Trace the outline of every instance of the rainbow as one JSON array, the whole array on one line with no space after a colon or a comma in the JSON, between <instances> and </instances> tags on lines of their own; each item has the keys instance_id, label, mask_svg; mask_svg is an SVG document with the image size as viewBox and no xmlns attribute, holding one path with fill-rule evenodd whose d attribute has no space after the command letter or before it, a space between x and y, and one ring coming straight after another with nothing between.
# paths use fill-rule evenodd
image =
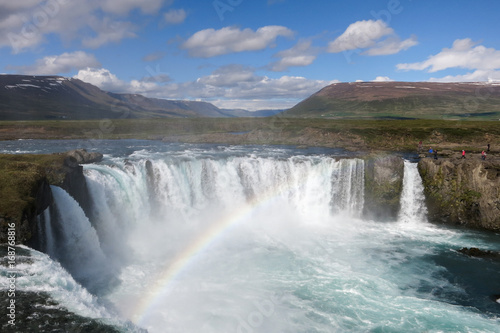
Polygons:
<instances>
[{"instance_id":1,"label":"rainbow","mask_svg":"<svg viewBox=\"0 0 500 333\"><path fill-rule=\"evenodd\" d=\"M156 308L158 304L167 293L172 282L192 263L196 260L196 258L208 248L227 231L242 221L251 216L253 212L269 203L285 190L291 190L291 184L286 184L271 190L265 195L253 200L222 219L215 223L202 234L199 238L194 241L180 253L176 257L168 267L162 272L158 276L155 283L149 288L150 292L139 300L130 318L132 322L138 325L142 324L148 314Z\"/></svg>"},{"instance_id":2,"label":"rainbow","mask_svg":"<svg viewBox=\"0 0 500 333\"><path fill-rule=\"evenodd\" d=\"M205 232L182 251L174 259L157 277L154 284L150 286L149 292L142 297L134 308L131 315L129 317L131 321L139 326L144 323L146 316L156 309L161 300L165 297L169 290L171 285L188 266L196 261L196 258L214 243L221 238L224 233L241 222L249 218L257 210L263 208L271 203L282 194L299 189L303 182L307 182L311 178L305 177L296 182L286 182L270 189L265 193L260 195L210 226ZM313 177L318 176L313 173Z\"/></svg>"}]
</instances>

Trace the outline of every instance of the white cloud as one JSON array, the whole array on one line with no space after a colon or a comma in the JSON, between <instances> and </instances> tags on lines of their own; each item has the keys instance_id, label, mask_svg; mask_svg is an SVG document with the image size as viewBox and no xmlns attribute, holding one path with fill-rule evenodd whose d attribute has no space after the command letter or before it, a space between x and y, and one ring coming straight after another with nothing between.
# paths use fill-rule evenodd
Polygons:
<instances>
[{"instance_id":1,"label":"white cloud","mask_svg":"<svg viewBox=\"0 0 500 333\"><path fill-rule=\"evenodd\" d=\"M100 20L96 18L92 18L88 24L96 34L95 36L91 37L84 38L82 41L82 45L89 48L98 48L104 45L111 43L116 43L120 41L125 38L132 38L137 36L133 31L137 29L133 24L129 22L113 21L107 18Z\"/></svg>"},{"instance_id":2,"label":"white cloud","mask_svg":"<svg viewBox=\"0 0 500 333\"><path fill-rule=\"evenodd\" d=\"M39 75L53 75L66 73L88 67L100 67L101 65L94 55L86 53L82 51L78 51L70 53L64 53L60 55L47 56L36 61L34 65L20 66L12 66L7 68L13 69L22 74Z\"/></svg>"},{"instance_id":3,"label":"white cloud","mask_svg":"<svg viewBox=\"0 0 500 333\"><path fill-rule=\"evenodd\" d=\"M289 76L284 76L277 78L272 78L256 75L252 69L238 65L232 65L219 68L210 75L201 77L194 81L181 83L169 82L156 82L152 80L145 79L126 82L119 79L107 69L86 68L81 70L73 77L95 85L104 90L120 93L138 93L149 97L169 99L185 99L196 100L203 99L209 102L215 102L218 106L229 107L246 108L250 110L274 108L286 108L292 106L326 86L339 81L310 80L303 77Z\"/></svg>"},{"instance_id":4,"label":"white cloud","mask_svg":"<svg viewBox=\"0 0 500 333\"><path fill-rule=\"evenodd\" d=\"M45 31L49 31L56 12L60 12L60 6L57 0L55 2L56 10L42 0L28 0L26 1L3 1L0 5L0 47L10 47L14 53L18 53L25 49L30 48L43 42Z\"/></svg>"},{"instance_id":5,"label":"white cloud","mask_svg":"<svg viewBox=\"0 0 500 333\"><path fill-rule=\"evenodd\" d=\"M128 14L131 10L136 9L140 9L143 13L152 14L156 13L161 7L165 1L163 0L101 0L100 3L101 8L106 12L120 15L124 15ZM170 0L166 2L170 5L173 1Z\"/></svg>"},{"instance_id":6,"label":"white cloud","mask_svg":"<svg viewBox=\"0 0 500 333\"><path fill-rule=\"evenodd\" d=\"M317 51L311 47L312 41L310 40L303 40L298 42L295 46L287 50L282 51L277 53L274 57L282 58L278 61L274 62L269 66L272 71L284 71L291 67L298 67L307 66L313 63L317 56Z\"/></svg>"},{"instance_id":7,"label":"white cloud","mask_svg":"<svg viewBox=\"0 0 500 333\"><path fill-rule=\"evenodd\" d=\"M281 110L285 110L290 108L297 104L297 101L291 100L283 100L279 99L275 100L261 99L248 99L244 100L236 99L235 100L229 99L219 99L217 100L212 100L211 103L218 107L222 109L242 109L251 111L276 109Z\"/></svg>"},{"instance_id":8,"label":"white cloud","mask_svg":"<svg viewBox=\"0 0 500 333\"><path fill-rule=\"evenodd\" d=\"M143 57L142 60L146 62L152 62L158 60L162 58L166 55L166 53L161 51L157 51L149 54Z\"/></svg>"},{"instance_id":9,"label":"white cloud","mask_svg":"<svg viewBox=\"0 0 500 333\"><path fill-rule=\"evenodd\" d=\"M487 48L474 42L470 38L458 39L454 41L452 48L443 48L441 52L435 55L431 56L425 61L413 63L406 63L398 64L397 67L400 70L426 70L431 73L451 68L461 68L466 69L481 70L485 71L490 70L500 69L500 51L492 48Z\"/></svg>"},{"instance_id":10,"label":"white cloud","mask_svg":"<svg viewBox=\"0 0 500 333\"><path fill-rule=\"evenodd\" d=\"M271 78L264 76L256 80L250 80L232 87L223 89L219 87L199 86L189 92L194 95L200 95L217 106L223 108L240 108L252 111L262 109L286 109L295 105L299 102L328 85L339 81L310 80L303 77L289 76L284 76L277 78ZM199 93L203 90L203 94Z\"/></svg>"},{"instance_id":11,"label":"white cloud","mask_svg":"<svg viewBox=\"0 0 500 333\"><path fill-rule=\"evenodd\" d=\"M94 85L106 91L115 92L128 92L131 85L119 79L113 74L109 70L102 68L87 68L79 71L74 77L75 78Z\"/></svg>"},{"instance_id":12,"label":"white cloud","mask_svg":"<svg viewBox=\"0 0 500 333\"><path fill-rule=\"evenodd\" d=\"M276 79L264 77L259 81L248 84L244 84L225 92L225 97L229 98L252 99L267 98L271 99L282 98L287 98L296 100L300 100L309 96L327 85L338 81L311 80L303 77L289 76L283 76Z\"/></svg>"},{"instance_id":13,"label":"white cloud","mask_svg":"<svg viewBox=\"0 0 500 333\"><path fill-rule=\"evenodd\" d=\"M272 46L278 36L293 37L293 32L289 29L282 26L265 26L254 31L248 28L243 30L233 27L225 27L218 30L212 29L206 29L197 32L182 44L181 48L187 50L191 56L206 58L232 53L248 51L255 51L264 49Z\"/></svg>"},{"instance_id":14,"label":"white cloud","mask_svg":"<svg viewBox=\"0 0 500 333\"><path fill-rule=\"evenodd\" d=\"M39 5L44 0L24 0L22 1L2 1L2 3L0 3L0 13L7 13L21 9L29 8L35 6Z\"/></svg>"},{"instance_id":15,"label":"white cloud","mask_svg":"<svg viewBox=\"0 0 500 333\"><path fill-rule=\"evenodd\" d=\"M136 94L141 94L145 95L159 91L162 88L156 83L158 82L143 80L132 80L126 88L125 89L127 90L121 91L122 92L126 92ZM117 92L120 92L120 91L117 90Z\"/></svg>"},{"instance_id":16,"label":"white cloud","mask_svg":"<svg viewBox=\"0 0 500 333\"><path fill-rule=\"evenodd\" d=\"M378 76L372 81L375 82L386 82L395 81L386 76Z\"/></svg>"},{"instance_id":17,"label":"white cloud","mask_svg":"<svg viewBox=\"0 0 500 333\"><path fill-rule=\"evenodd\" d=\"M167 24L178 24L183 23L187 16L187 14L184 9L172 9L165 13L164 14L164 19Z\"/></svg>"},{"instance_id":18,"label":"white cloud","mask_svg":"<svg viewBox=\"0 0 500 333\"><path fill-rule=\"evenodd\" d=\"M122 39L133 37L137 27L124 17L130 15L136 9L140 10L143 15L155 14L164 5L169 5L172 0L93 0L79 1L57 0L20 0L16 1L3 1L0 5L0 47L10 47L14 53L19 53L38 46L46 41L46 36L52 34L59 36L65 43L75 40L82 41L86 47L99 47L111 42L117 42ZM134 12L134 22L139 22L142 17ZM117 15L123 16L118 19Z\"/></svg>"},{"instance_id":19,"label":"white cloud","mask_svg":"<svg viewBox=\"0 0 500 333\"><path fill-rule=\"evenodd\" d=\"M369 49L362 54L373 56L382 55L388 55L395 54L414 46L418 44L416 36L413 36L405 40L401 41L399 37L388 38L378 43L372 48Z\"/></svg>"},{"instance_id":20,"label":"white cloud","mask_svg":"<svg viewBox=\"0 0 500 333\"><path fill-rule=\"evenodd\" d=\"M160 84L172 81L172 79L168 74L162 73L160 74L158 74L145 77L140 80L139 81L139 82L154 83L158 83Z\"/></svg>"},{"instance_id":21,"label":"white cloud","mask_svg":"<svg viewBox=\"0 0 500 333\"><path fill-rule=\"evenodd\" d=\"M428 81L437 82L478 82L483 81L496 82L500 81L500 71L490 70L476 70L476 71L464 74L465 75L457 75L455 76L449 75L442 78L432 78Z\"/></svg>"},{"instance_id":22,"label":"white cloud","mask_svg":"<svg viewBox=\"0 0 500 333\"><path fill-rule=\"evenodd\" d=\"M331 53L336 53L351 50L368 48L374 46L378 40L385 36L394 34L394 30L388 26L384 21L380 20L375 21L373 20L364 20L362 21L358 21L349 25L345 32L333 41L329 43L327 51Z\"/></svg>"},{"instance_id":23,"label":"white cloud","mask_svg":"<svg viewBox=\"0 0 500 333\"><path fill-rule=\"evenodd\" d=\"M253 69L240 65L227 65L215 70L212 74L198 79L197 82L202 84L207 85L218 87L234 87L244 83L260 81L263 77L256 76Z\"/></svg>"},{"instance_id":24,"label":"white cloud","mask_svg":"<svg viewBox=\"0 0 500 333\"><path fill-rule=\"evenodd\" d=\"M405 40L401 41L400 37L382 20L365 20L352 23L345 31L345 32L333 41L329 43L327 51L331 53L337 53L347 51L362 49L368 49L360 54L374 56L395 54L407 49L418 44L416 35Z\"/></svg>"}]
</instances>

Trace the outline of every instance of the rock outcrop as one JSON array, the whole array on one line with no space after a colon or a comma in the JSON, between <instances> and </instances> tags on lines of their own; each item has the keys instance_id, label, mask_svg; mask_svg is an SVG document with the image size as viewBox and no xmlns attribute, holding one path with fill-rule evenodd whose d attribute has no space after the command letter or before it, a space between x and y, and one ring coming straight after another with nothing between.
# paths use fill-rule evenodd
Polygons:
<instances>
[{"instance_id":1,"label":"rock outcrop","mask_svg":"<svg viewBox=\"0 0 500 333\"><path fill-rule=\"evenodd\" d=\"M85 149L76 149L78 150L67 151L69 152L65 153L69 158L66 164L70 164L72 162L71 158L73 158L77 165L78 164L83 164L100 162L104 156L100 153L96 152L90 152L90 153Z\"/></svg>"},{"instance_id":2,"label":"rock outcrop","mask_svg":"<svg viewBox=\"0 0 500 333\"><path fill-rule=\"evenodd\" d=\"M500 259L500 252L497 252L489 250L482 250L474 247L468 248L465 247L457 251L468 256L473 257L491 259Z\"/></svg>"},{"instance_id":3,"label":"rock outcrop","mask_svg":"<svg viewBox=\"0 0 500 333\"><path fill-rule=\"evenodd\" d=\"M396 220L399 210L399 201L403 186L404 166L404 162L402 158L394 155L376 155L365 160L365 192L364 215L375 220Z\"/></svg>"},{"instance_id":4,"label":"rock outcrop","mask_svg":"<svg viewBox=\"0 0 500 333\"><path fill-rule=\"evenodd\" d=\"M86 181L83 172L82 163L90 163L102 160L102 154L96 153L89 153L82 149L61 154L43 155L2 155L0 163L0 243L6 243L8 225L14 222L16 233L16 244L33 244L36 240L37 228L36 217L52 204L53 200L50 185L56 185L61 187L77 200L88 215L91 211L90 197L88 193Z\"/></svg>"},{"instance_id":5,"label":"rock outcrop","mask_svg":"<svg viewBox=\"0 0 500 333\"><path fill-rule=\"evenodd\" d=\"M43 176L33 180L32 188L20 202L17 197L13 205L21 207L17 213L13 212L0 212L0 244L7 243L7 231L11 223L15 223L15 240L16 244L27 244L36 232L36 216L42 213L45 209L49 207L53 200L49 184Z\"/></svg>"},{"instance_id":6,"label":"rock outcrop","mask_svg":"<svg viewBox=\"0 0 500 333\"><path fill-rule=\"evenodd\" d=\"M102 154L94 153L86 153L84 149L75 152L84 151L84 154L76 154L82 158L76 160L74 151L68 152L61 169L64 174L63 182L59 184L54 184L61 187L77 201L88 217L92 216L92 213L90 197L87 186L86 180L83 173L83 168L80 164L92 163L102 160Z\"/></svg>"},{"instance_id":7,"label":"rock outcrop","mask_svg":"<svg viewBox=\"0 0 500 333\"><path fill-rule=\"evenodd\" d=\"M500 230L500 161L484 161L477 159L463 159L449 158L436 160L425 158L420 161L418 166L423 182L429 216L431 220L463 225L490 230Z\"/></svg>"}]
</instances>

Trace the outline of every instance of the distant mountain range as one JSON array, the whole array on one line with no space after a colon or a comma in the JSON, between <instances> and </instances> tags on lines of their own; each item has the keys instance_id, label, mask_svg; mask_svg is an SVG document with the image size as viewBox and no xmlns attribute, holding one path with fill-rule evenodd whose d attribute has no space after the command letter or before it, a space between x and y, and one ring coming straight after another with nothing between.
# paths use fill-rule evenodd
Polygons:
<instances>
[{"instance_id":1,"label":"distant mountain range","mask_svg":"<svg viewBox=\"0 0 500 333\"><path fill-rule=\"evenodd\" d=\"M86 119L193 117L266 117L282 112L281 115L288 117L347 119L463 119L500 120L500 83L445 83L423 82L366 82L338 83L329 85L288 110L264 110L252 112L239 109L221 109L210 103L197 101L170 100L151 98L136 94L121 94L106 92L93 85L77 79L53 76L0 75L0 120Z\"/></svg>"},{"instance_id":2,"label":"distant mountain range","mask_svg":"<svg viewBox=\"0 0 500 333\"><path fill-rule=\"evenodd\" d=\"M500 83L446 83L424 82L354 82L352 83L337 83L328 86L283 113L284 116L297 117L318 117L348 119L409 119L414 118L445 119L459 119L500 120Z\"/></svg>"},{"instance_id":3,"label":"distant mountain range","mask_svg":"<svg viewBox=\"0 0 500 333\"><path fill-rule=\"evenodd\" d=\"M151 98L136 94L119 94L106 92L93 85L77 79L53 76L0 75L0 120L33 120L56 119L78 119L153 118L178 117L260 117L274 115L282 110L268 110L252 112L244 110L233 110L221 109L208 102L171 100Z\"/></svg>"}]
</instances>

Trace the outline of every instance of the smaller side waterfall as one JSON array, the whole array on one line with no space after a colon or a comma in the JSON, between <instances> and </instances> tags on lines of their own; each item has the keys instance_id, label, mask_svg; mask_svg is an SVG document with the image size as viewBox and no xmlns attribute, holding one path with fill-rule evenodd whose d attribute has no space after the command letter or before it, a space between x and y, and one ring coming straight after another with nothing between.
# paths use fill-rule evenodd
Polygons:
<instances>
[{"instance_id":1,"label":"smaller side waterfall","mask_svg":"<svg viewBox=\"0 0 500 333\"><path fill-rule=\"evenodd\" d=\"M52 212L49 206L44 212L37 217L38 242L39 250L45 253L50 255L55 253L55 238L52 228L51 216Z\"/></svg>"},{"instance_id":2,"label":"smaller side waterfall","mask_svg":"<svg viewBox=\"0 0 500 333\"><path fill-rule=\"evenodd\" d=\"M404 163L404 171L403 188L400 200L400 210L398 218L400 222L412 223L425 222L427 221L427 209L425 203L424 189L422 183L422 181L417 168L417 164L406 161Z\"/></svg>"},{"instance_id":3,"label":"smaller side waterfall","mask_svg":"<svg viewBox=\"0 0 500 333\"><path fill-rule=\"evenodd\" d=\"M51 241L46 242L47 253L52 257L58 260L62 265L66 269L72 274L77 281L87 286L90 291L94 292L99 289L104 287L109 281L111 275L112 269L106 257L101 249L100 243L96 232L80 206L69 194L59 187L51 186L55 202L56 216L55 220L44 218L46 226L45 229L46 233L53 236Z\"/></svg>"}]
</instances>

